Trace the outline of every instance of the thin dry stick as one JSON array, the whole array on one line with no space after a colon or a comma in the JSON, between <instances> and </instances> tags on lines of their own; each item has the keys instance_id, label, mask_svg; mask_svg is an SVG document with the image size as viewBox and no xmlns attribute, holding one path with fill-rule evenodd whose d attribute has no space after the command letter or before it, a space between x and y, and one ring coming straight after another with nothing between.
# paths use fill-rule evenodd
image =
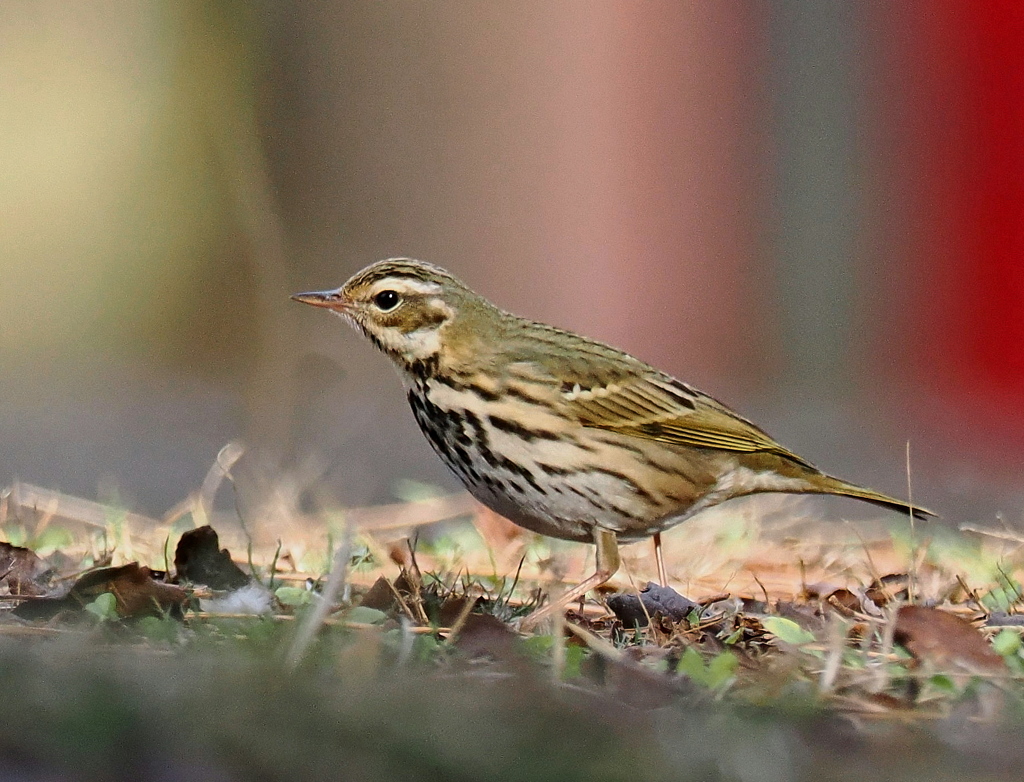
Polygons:
<instances>
[{"instance_id":1,"label":"thin dry stick","mask_svg":"<svg viewBox=\"0 0 1024 782\"><path fill-rule=\"evenodd\" d=\"M603 657L617 662L625 660L625 654L609 642L585 629L570 622L565 624L565 628L574 635L583 640L590 649Z\"/></svg>"},{"instance_id":2,"label":"thin dry stick","mask_svg":"<svg viewBox=\"0 0 1024 782\"><path fill-rule=\"evenodd\" d=\"M401 594L390 579L385 579L385 581L399 605L410 621L415 621L415 618L411 609Z\"/></svg>"},{"instance_id":3,"label":"thin dry stick","mask_svg":"<svg viewBox=\"0 0 1024 782\"><path fill-rule=\"evenodd\" d=\"M465 624L470 614L477 603L477 599L475 595L471 596L468 589L464 595L464 603L456 619L452 624L446 642L449 646L454 645L455 640Z\"/></svg>"},{"instance_id":4,"label":"thin dry stick","mask_svg":"<svg viewBox=\"0 0 1024 782\"><path fill-rule=\"evenodd\" d=\"M653 541L660 586L668 587L667 577L663 554L661 532L656 532L653 537Z\"/></svg>"},{"instance_id":5,"label":"thin dry stick","mask_svg":"<svg viewBox=\"0 0 1024 782\"><path fill-rule=\"evenodd\" d=\"M325 622L346 579L348 564L351 555L352 541L351 527L344 523L341 544L335 554L330 576L318 602L300 627L286 659L286 665L291 670L295 669L308 650L321 626Z\"/></svg>"},{"instance_id":6,"label":"thin dry stick","mask_svg":"<svg viewBox=\"0 0 1024 782\"><path fill-rule=\"evenodd\" d=\"M565 628L567 624L564 610L559 610L552 616L553 634L552 657L552 673L553 681L557 684L561 682L564 675L566 655Z\"/></svg>"},{"instance_id":7,"label":"thin dry stick","mask_svg":"<svg viewBox=\"0 0 1024 782\"><path fill-rule=\"evenodd\" d=\"M969 586L961 575L957 575L956 579L960 586L975 605L978 610L981 611L987 615L988 611L984 607L979 596L975 590Z\"/></svg>"},{"instance_id":8,"label":"thin dry stick","mask_svg":"<svg viewBox=\"0 0 1024 782\"><path fill-rule=\"evenodd\" d=\"M624 561L622 565L631 586L639 602L641 608L647 620L647 627L653 627L652 618L643 600L639 589L636 585L630 569ZM662 586L666 586L664 583Z\"/></svg>"},{"instance_id":9,"label":"thin dry stick","mask_svg":"<svg viewBox=\"0 0 1024 782\"><path fill-rule=\"evenodd\" d=\"M822 671L820 681L820 688L823 693L830 693L834 687L836 679L841 666L843 653L846 645L845 625L836 613L832 613L829 625L829 638L825 665Z\"/></svg>"},{"instance_id":10,"label":"thin dry stick","mask_svg":"<svg viewBox=\"0 0 1024 782\"><path fill-rule=\"evenodd\" d=\"M888 602L892 602L895 598L889 590L883 581L880 572L877 568L871 555L869 547L867 542L861 533L857 528L846 521L846 523L854 533L860 542L863 550L865 554L869 570L873 580L886 597Z\"/></svg>"},{"instance_id":11,"label":"thin dry stick","mask_svg":"<svg viewBox=\"0 0 1024 782\"><path fill-rule=\"evenodd\" d=\"M406 571L407 579L414 591L410 596L412 605L415 609L416 614L420 624L427 625L429 621L423 605L423 577L416 556L416 545L418 541L418 533L413 540L407 540L407 546L409 550L411 559L411 570Z\"/></svg>"},{"instance_id":12,"label":"thin dry stick","mask_svg":"<svg viewBox=\"0 0 1024 782\"><path fill-rule=\"evenodd\" d=\"M872 683L868 687L868 692L879 693L888 685L889 677L887 662L894 648L894 639L897 617L900 606L898 601L894 601L888 618L883 625L882 632L881 646L879 650L879 655L877 659Z\"/></svg>"},{"instance_id":13,"label":"thin dry stick","mask_svg":"<svg viewBox=\"0 0 1024 782\"><path fill-rule=\"evenodd\" d=\"M752 570L748 572L750 572L752 577L757 584L761 589L764 596L766 605L771 606L771 601L768 593L766 588L756 574Z\"/></svg>"},{"instance_id":14,"label":"thin dry stick","mask_svg":"<svg viewBox=\"0 0 1024 782\"><path fill-rule=\"evenodd\" d=\"M906 475L908 495L908 509L910 525L910 566L908 574L908 600L911 605L916 602L917 584L917 543L911 475L911 460L910 443L909 439L906 443Z\"/></svg>"},{"instance_id":15,"label":"thin dry stick","mask_svg":"<svg viewBox=\"0 0 1024 782\"><path fill-rule=\"evenodd\" d=\"M1010 531L1003 531L995 530L967 523L963 523L958 526L959 531L971 532L1000 540L1017 543L1024 543L1024 536Z\"/></svg>"},{"instance_id":16,"label":"thin dry stick","mask_svg":"<svg viewBox=\"0 0 1024 782\"><path fill-rule=\"evenodd\" d=\"M92 501L18 481L13 484L7 492L8 513L14 514L19 510L31 511L38 514L41 506L52 508L51 514L58 511L61 518L83 524L102 532L107 530L112 508L99 502ZM131 513L123 513L124 523L148 529L156 526L160 523L154 519Z\"/></svg>"},{"instance_id":17,"label":"thin dry stick","mask_svg":"<svg viewBox=\"0 0 1024 782\"><path fill-rule=\"evenodd\" d=\"M214 500L218 490L225 479L231 479L231 470L244 453L244 449L239 443L229 442L221 448L206 475L199 490L193 497L193 513L198 527L210 523Z\"/></svg>"}]
</instances>

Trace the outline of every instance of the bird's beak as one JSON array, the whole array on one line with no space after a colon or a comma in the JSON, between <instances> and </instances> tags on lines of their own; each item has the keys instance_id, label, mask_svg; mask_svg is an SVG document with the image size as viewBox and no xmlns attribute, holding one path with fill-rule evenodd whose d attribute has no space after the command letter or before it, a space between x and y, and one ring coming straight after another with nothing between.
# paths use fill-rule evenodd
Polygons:
<instances>
[{"instance_id":1,"label":"bird's beak","mask_svg":"<svg viewBox=\"0 0 1024 782\"><path fill-rule=\"evenodd\" d=\"M322 307L335 310L344 310L346 307L346 302L340 288L334 290L326 291L298 293L291 296L293 300L310 305L318 307Z\"/></svg>"}]
</instances>

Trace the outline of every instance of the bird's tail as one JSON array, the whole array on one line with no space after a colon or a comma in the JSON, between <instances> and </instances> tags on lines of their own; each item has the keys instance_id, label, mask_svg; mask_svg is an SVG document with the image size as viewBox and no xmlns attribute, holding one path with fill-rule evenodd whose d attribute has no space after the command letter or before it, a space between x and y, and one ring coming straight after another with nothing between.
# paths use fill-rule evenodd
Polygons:
<instances>
[{"instance_id":1,"label":"bird's tail","mask_svg":"<svg viewBox=\"0 0 1024 782\"><path fill-rule=\"evenodd\" d=\"M809 493L831 494L851 497L906 514L912 513L915 518L921 519L937 516L934 512L910 502L894 498L870 489L864 488L824 474L819 479L813 482L814 488L810 489Z\"/></svg>"}]
</instances>

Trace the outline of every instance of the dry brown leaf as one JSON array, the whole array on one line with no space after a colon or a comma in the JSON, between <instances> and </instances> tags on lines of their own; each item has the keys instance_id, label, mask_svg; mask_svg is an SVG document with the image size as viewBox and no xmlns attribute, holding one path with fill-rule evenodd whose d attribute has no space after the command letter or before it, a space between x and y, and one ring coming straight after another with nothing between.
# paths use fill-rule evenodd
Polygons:
<instances>
[{"instance_id":1,"label":"dry brown leaf","mask_svg":"<svg viewBox=\"0 0 1024 782\"><path fill-rule=\"evenodd\" d=\"M32 550L5 542L0 542L0 583L7 587L11 595L42 595L47 592L50 569Z\"/></svg>"},{"instance_id":2,"label":"dry brown leaf","mask_svg":"<svg viewBox=\"0 0 1024 782\"><path fill-rule=\"evenodd\" d=\"M207 525L184 533L176 547L174 563L177 579L204 585L217 590L233 590L242 588L250 582L250 578L234 563L229 551L219 547L219 539L215 530Z\"/></svg>"},{"instance_id":3,"label":"dry brown leaf","mask_svg":"<svg viewBox=\"0 0 1024 782\"><path fill-rule=\"evenodd\" d=\"M917 661L926 662L940 669L956 668L973 673L989 673L1005 671L1005 662L993 649L978 629L965 620L951 613L935 608L912 605L900 607L897 613L894 640L904 646Z\"/></svg>"}]
</instances>

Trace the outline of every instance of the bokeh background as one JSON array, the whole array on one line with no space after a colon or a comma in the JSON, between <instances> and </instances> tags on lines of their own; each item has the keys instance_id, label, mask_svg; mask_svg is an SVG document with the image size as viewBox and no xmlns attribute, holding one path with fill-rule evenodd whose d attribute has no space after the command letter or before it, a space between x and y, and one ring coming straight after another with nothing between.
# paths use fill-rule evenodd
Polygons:
<instances>
[{"instance_id":1,"label":"bokeh background","mask_svg":"<svg viewBox=\"0 0 1024 782\"><path fill-rule=\"evenodd\" d=\"M311 3L6 1L0 9L0 482L19 479L159 515L198 486L221 446L234 439L247 444L236 486L252 508L284 485L297 503L359 505L394 499L396 482L410 478L454 490L455 484L418 434L390 365L339 321L287 300L293 291L335 286L373 259L406 254L444 265L503 307L614 343L720 397L828 471L904 496L907 442L911 443L914 497L954 522L1024 522L1024 5L1014 2L718 2L640 1Z\"/></svg>"}]
</instances>

